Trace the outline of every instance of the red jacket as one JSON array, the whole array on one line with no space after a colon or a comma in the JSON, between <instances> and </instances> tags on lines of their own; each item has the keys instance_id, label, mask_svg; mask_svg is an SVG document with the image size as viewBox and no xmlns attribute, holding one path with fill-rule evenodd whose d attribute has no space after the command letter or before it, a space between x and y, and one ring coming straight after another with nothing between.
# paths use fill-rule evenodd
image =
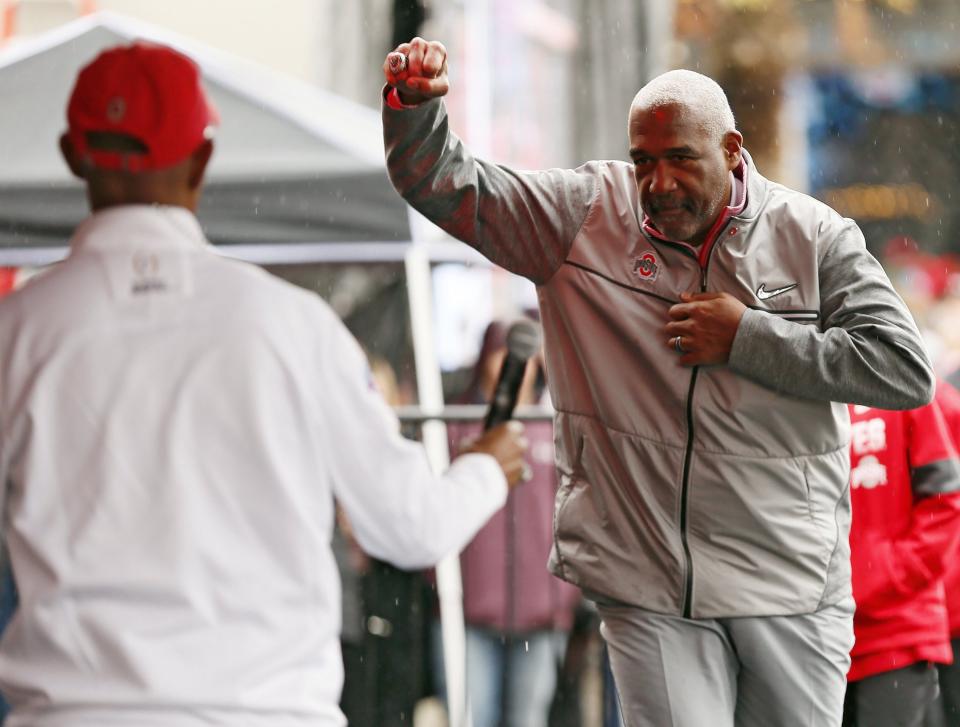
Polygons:
<instances>
[{"instance_id":1,"label":"red jacket","mask_svg":"<svg viewBox=\"0 0 960 727\"><path fill-rule=\"evenodd\" d=\"M951 639L960 637L960 552L948 560L944 579L949 619ZM955 447L960 451L960 391L948 383L944 382L938 382L938 404L942 412Z\"/></svg>"},{"instance_id":2,"label":"red jacket","mask_svg":"<svg viewBox=\"0 0 960 727\"><path fill-rule=\"evenodd\" d=\"M936 399L932 404L911 411L888 411L857 406L851 408L851 493L853 517L850 537L854 595L857 605L854 621L856 639L848 678L853 681L921 661L952 663L943 577L945 566L960 545L960 465Z\"/></svg>"}]
</instances>

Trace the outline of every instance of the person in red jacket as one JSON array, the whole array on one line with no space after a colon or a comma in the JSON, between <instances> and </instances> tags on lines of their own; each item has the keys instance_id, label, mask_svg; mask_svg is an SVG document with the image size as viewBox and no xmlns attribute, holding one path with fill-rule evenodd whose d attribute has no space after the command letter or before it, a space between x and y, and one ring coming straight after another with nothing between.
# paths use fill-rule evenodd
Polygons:
<instances>
[{"instance_id":1,"label":"person in red jacket","mask_svg":"<svg viewBox=\"0 0 960 727\"><path fill-rule=\"evenodd\" d=\"M960 464L936 397L930 405L907 411L888 411L858 406L851 406L851 493L853 517L850 538L854 596L857 606L854 621L855 639L844 709L843 727L919 727L939 694L936 665L953 662L943 577L947 561L953 558L960 542Z\"/></svg>"},{"instance_id":2,"label":"person in red jacket","mask_svg":"<svg viewBox=\"0 0 960 727\"><path fill-rule=\"evenodd\" d=\"M955 658L954 663L939 665L939 682L946 725L953 727L960 726L960 665L956 660L956 655L960 653L960 557L956 556L948 560L944 579L951 643ZM960 391L947 382L938 382L938 402L955 446L960 450ZM938 723L931 721L931 726Z\"/></svg>"}]
</instances>

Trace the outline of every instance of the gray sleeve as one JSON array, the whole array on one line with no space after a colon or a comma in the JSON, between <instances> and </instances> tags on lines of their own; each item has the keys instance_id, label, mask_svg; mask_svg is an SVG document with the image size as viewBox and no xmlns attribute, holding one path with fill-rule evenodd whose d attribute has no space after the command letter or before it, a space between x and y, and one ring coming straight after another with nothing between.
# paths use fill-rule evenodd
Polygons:
<instances>
[{"instance_id":1,"label":"gray sleeve","mask_svg":"<svg viewBox=\"0 0 960 727\"><path fill-rule=\"evenodd\" d=\"M848 221L833 241L827 243L819 269L821 329L789 321L758 310L747 310L739 325L728 363L735 372L773 390L798 397L857 404L892 410L914 409L930 402L934 392L934 375L920 335L910 313L895 291L878 261L867 251L863 236L853 221Z\"/></svg>"},{"instance_id":2,"label":"gray sleeve","mask_svg":"<svg viewBox=\"0 0 960 727\"><path fill-rule=\"evenodd\" d=\"M564 261L599 189L599 177L586 169L522 172L476 159L448 127L448 118L441 99L434 99L413 108L396 110L383 103L384 139L388 173L395 188L412 207L450 234L474 247L493 262L538 284L547 281Z\"/></svg>"}]
</instances>

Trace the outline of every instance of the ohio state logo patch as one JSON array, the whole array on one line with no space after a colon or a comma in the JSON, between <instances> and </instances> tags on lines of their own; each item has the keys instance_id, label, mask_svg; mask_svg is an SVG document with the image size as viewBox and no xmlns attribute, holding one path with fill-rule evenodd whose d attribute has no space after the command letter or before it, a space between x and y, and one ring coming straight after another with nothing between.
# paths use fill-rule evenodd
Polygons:
<instances>
[{"instance_id":1,"label":"ohio state logo patch","mask_svg":"<svg viewBox=\"0 0 960 727\"><path fill-rule=\"evenodd\" d=\"M656 254L652 251L646 251L633 260L633 273L642 280L647 281L654 281L658 276L660 269L659 263Z\"/></svg>"}]
</instances>

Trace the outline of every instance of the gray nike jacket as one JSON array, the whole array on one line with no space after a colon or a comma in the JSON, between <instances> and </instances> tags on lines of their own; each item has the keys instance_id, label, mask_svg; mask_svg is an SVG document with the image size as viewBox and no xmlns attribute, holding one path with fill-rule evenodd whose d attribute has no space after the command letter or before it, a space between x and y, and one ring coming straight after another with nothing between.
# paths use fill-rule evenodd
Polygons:
<instances>
[{"instance_id":1,"label":"gray nike jacket","mask_svg":"<svg viewBox=\"0 0 960 727\"><path fill-rule=\"evenodd\" d=\"M550 391L556 411L556 435L561 488L557 496L550 568L557 575L603 598L663 613L697 618L801 614L834 604L850 594L848 456L849 422L846 401L889 409L915 408L930 401L935 387L931 366L912 318L852 222L816 200L762 178L746 156L747 206L725 224L703 267L688 248L645 235L632 165L617 161L595 161L576 169L521 172L475 159L450 131L442 102L436 99L414 109L382 110L388 170L396 190L419 212L502 267L533 280L538 290ZM726 366L683 368L665 344L666 312L683 291L727 291L747 305Z\"/></svg>"}]
</instances>

